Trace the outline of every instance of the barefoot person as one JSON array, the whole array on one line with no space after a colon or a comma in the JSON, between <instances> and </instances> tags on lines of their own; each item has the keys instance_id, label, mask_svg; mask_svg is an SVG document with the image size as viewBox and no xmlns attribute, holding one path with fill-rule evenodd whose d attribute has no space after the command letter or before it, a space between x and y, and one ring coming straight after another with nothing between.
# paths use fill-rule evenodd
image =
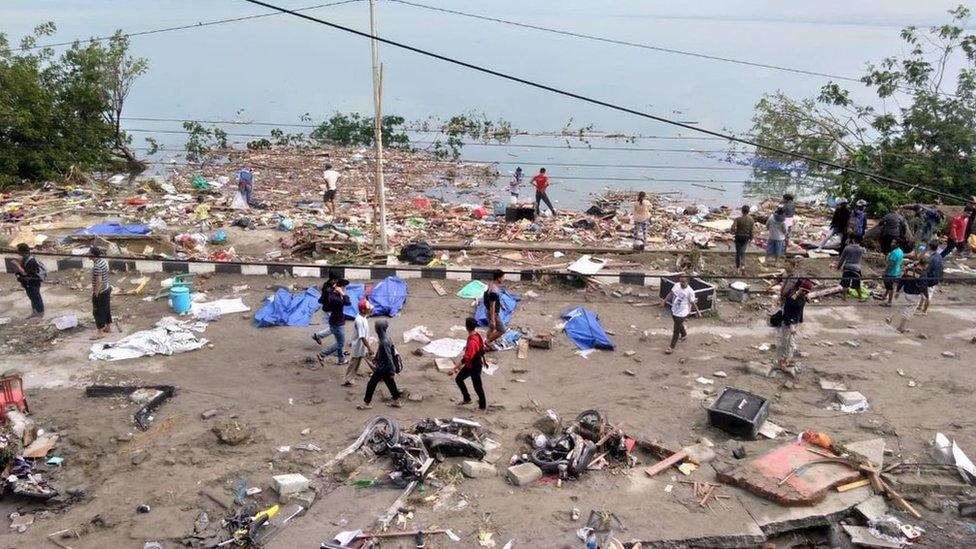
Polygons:
<instances>
[{"instance_id":1,"label":"barefoot person","mask_svg":"<svg viewBox=\"0 0 976 549\"><path fill-rule=\"evenodd\" d=\"M925 276L928 266L928 257L923 255L906 269L898 283L897 291L902 296L899 301L903 306L901 313L901 318L897 327L898 333L905 333L909 321L919 308L923 300L923 296L927 290ZM893 319L889 318L885 320L890 323Z\"/></svg>"},{"instance_id":2,"label":"barefoot person","mask_svg":"<svg viewBox=\"0 0 976 549\"><path fill-rule=\"evenodd\" d=\"M492 278L483 296L483 302L486 309L488 323L488 327L486 335L487 340L486 343L489 347L499 338L505 334L506 328L501 318L500 313L502 308L501 295L502 290L501 283L505 273L499 269L493 272Z\"/></svg>"},{"instance_id":3,"label":"barefoot person","mask_svg":"<svg viewBox=\"0 0 976 549\"><path fill-rule=\"evenodd\" d=\"M665 351L666 354L671 354L679 340L683 341L687 338L687 334L684 324L686 318L690 315L693 307L696 315L701 316L700 310L697 305L697 299L693 290L688 286L688 279L686 275L679 275L677 283L672 288L664 303L670 307L673 323L673 331L671 341L669 346Z\"/></svg>"},{"instance_id":4,"label":"barefoot person","mask_svg":"<svg viewBox=\"0 0 976 549\"><path fill-rule=\"evenodd\" d=\"M651 214L650 213L651 204L646 198L646 192L640 191L637 196L634 206L633 217L633 238L635 246L639 245L641 249L646 246L647 236Z\"/></svg>"},{"instance_id":5,"label":"barefoot person","mask_svg":"<svg viewBox=\"0 0 976 549\"><path fill-rule=\"evenodd\" d=\"M358 304L358 313L354 320L354 337L352 345L351 359L346 371L342 385L348 387L354 385L360 364L363 360L370 362L373 351L369 342L370 332L368 318L367 318L373 307L366 298L362 298Z\"/></svg>"},{"instance_id":6,"label":"barefoot person","mask_svg":"<svg viewBox=\"0 0 976 549\"><path fill-rule=\"evenodd\" d=\"M375 327L378 339L378 343L373 371L367 385L363 404L357 406L357 409L365 410L371 408L371 402L377 385L382 381L388 389L392 399L390 407L401 407L401 393L396 385L395 378L397 371L394 346L388 334L388 322L384 319L376 320Z\"/></svg>"},{"instance_id":7,"label":"barefoot person","mask_svg":"<svg viewBox=\"0 0 976 549\"><path fill-rule=\"evenodd\" d=\"M849 290L854 290L859 298L861 298L861 262L866 251L861 244L862 240L860 236L852 235L850 244L843 248L837 263L836 268L842 271L840 284L844 290L842 297L845 302L849 299Z\"/></svg>"},{"instance_id":8,"label":"barefoot person","mask_svg":"<svg viewBox=\"0 0 976 549\"><path fill-rule=\"evenodd\" d=\"M745 275L745 255L749 242L753 239L754 235L755 222L750 213L750 206L744 204L741 208L741 215L734 220L730 230L734 236L735 250L735 266L740 275Z\"/></svg>"},{"instance_id":9,"label":"barefoot person","mask_svg":"<svg viewBox=\"0 0 976 549\"><path fill-rule=\"evenodd\" d=\"M890 307L894 298L895 290L895 286L902 272L902 265L905 255L901 247L901 240L896 237L888 241L891 248L887 253L886 260L886 265L883 276L883 285L885 290L884 299L880 305Z\"/></svg>"},{"instance_id":10,"label":"barefoot person","mask_svg":"<svg viewBox=\"0 0 976 549\"><path fill-rule=\"evenodd\" d=\"M921 316L926 316L930 305L931 299L936 291L936 287L941 283L944 275L944 258L938 251L939 242L936 238L929 243L928 250L928 255L927 259L928 263L923 280L923 292L921 295L921 304L918 314Z\"/></svg>"},{"instance_id":11,"label":"barefoot person","mask_svg":"<svg viewBox=\"0 0 976 549\"><path fill-rule=\"evenodd\" d=\"M454 376L456 373L455 381L459 388L462 396L462 401L458 404L465 405L472 403L471 397L465 383L466 378L471 378L472 386L478 398L478 406L481 411L485 411L487 406L486 397L483 387L481 375L485 360L485 344L480 334L476 331L477 325L476 318L468 317L465 321L465 326L468 332L465 350L463 355L449 375Z\"/></svg>"},{"instance_id":12,"label":"barefoot person","mask_svg":"<svg viewBox=\"0 0 976 549\"><path fill-rule=\"evenodd\" d=\"M540 168L539 173L533 177L532 182L536 188L535 197L535 210L537 215L541 215L541 203L544 202L550 210L552 215L555 216L556 212L547 194L547 189L549 185L549 179L546 173L546 168Z\"/></svg>"},{"instance_id":13,"label":"barefoot person","mask_svg":"<svg viewBox=\"0 0 976 549\"><path fill-rule=\"evenodd\" d=\"M102 338L111 331L112 324L111 305L110 301L111 295L111 286L108 279L109 269L107 261L103 258L101 249L93 246L90 250L93 262L92 277L92 295L93 315L96 326L96 331L90 339L97 340Z\"/></svg>"},{"instance_id":14,"label":"barefoot person","mask_svg":"<svg viewBox=\"0 0 976 549\"><path fill-rule=\"evenodd\" d=\"M332 216L335 216L336 212L336 206L335 199L337 192L337 185L340 175L336 170L334 170L331 164L326 164L323 176L326 186L323 196L324 205L326 206Z\"/></svg>"},{"instance_id":15,"label":"barefoot person","mask_svg":"<svg viewBox=\"0 0 976 549\"><path fill-rule=\"evenodd\" d=\"M24 289L30 301L32 312L28 318L43 318L45 313L44 303L41 294L41 287L45 272L39 261L31 254L29 245L25 243L19 243L16 248L20 259L12 261L16 270L15 277Z\"/></svg>"},{"instance_id":16,"label":"barefoot person","mask_svg":"<svg viewBox=\"0 0 976 549\"><path fill-rule=\"evenodd\" d=\"M778 358L777 365L781 370L794 375L796 371L792 362L797 349L796 338L799 325L803 323L803 314L807 300L807 296L814 286L813 282L807 278L797 275L797 263L795 259L787 262L785 275L781 280L780 298L782 306L781 315L781 322L778 328L778 339L777 348Z\"/></svg>"}]
</instances>

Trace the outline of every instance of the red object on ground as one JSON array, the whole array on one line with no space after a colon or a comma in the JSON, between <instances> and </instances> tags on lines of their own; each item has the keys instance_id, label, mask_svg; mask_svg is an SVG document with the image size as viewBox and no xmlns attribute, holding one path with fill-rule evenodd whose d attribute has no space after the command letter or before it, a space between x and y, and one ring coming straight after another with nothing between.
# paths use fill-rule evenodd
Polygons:
<instances>
[{"instance_id":1,"label":"red object on ground","mask_svg":"<svg viewBox=\"0 0 976 549\"><path fill-rule=\"evenodd\" d=\"M428 198L421 196L412 198L411 202L414 208L418 209L423 210L430 208L430 202Z\"/></svg>"},{"instance_id":2,"label":"red object on ground","mask_svg":"<svg viewBox=\"0 0 976 549\"><path fill-rule=\"evenodd\" d=\"M6 421L6 411L9 406L14 406L20 411L24 413L29 413L29 407L26 400L26 396L23 390L22 375L16 374L14 375L8 375L0 378L0 421Z\"/></svg>"},{"instance_id":3,"label":"red object on ground","mask_svg":"<svg viewBox=\"0 0 976 549\"><path fill-rule=\"evenodd\" d=\"M149 204L150 200L148 198L140 197L134 197L132 198L127 198L124 202L128 205L140 206Z\"/></svg>"},{"instance_id":4,"label":"red object on ground","mask_svg":"<svg viewBox=\"0 0 976 549\"><path fill-rule=\"evenodd\" d=\"M472 212L472 216L476 219L481 219L487 215L487 210L482 206L474 208Z\"/></svg>"}]
</instances>

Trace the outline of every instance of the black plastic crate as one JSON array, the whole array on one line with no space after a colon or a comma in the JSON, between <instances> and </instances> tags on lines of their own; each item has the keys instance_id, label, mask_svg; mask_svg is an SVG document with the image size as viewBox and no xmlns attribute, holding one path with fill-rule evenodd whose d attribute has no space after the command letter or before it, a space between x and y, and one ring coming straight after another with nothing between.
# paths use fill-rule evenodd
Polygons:
<instances>
[{"instance_id":1,"label":"black plastic crate","mask_svg":"<svg viewBox=\"0 0 976 549\"><path fill-rule=\"evenodd\" d=\"M736 437L750 439L755 438L769 414L769 401L763 397L738 389L726 387L708 410L708 417L709 425L724 431Z\"/></svg>"}]
</instances>

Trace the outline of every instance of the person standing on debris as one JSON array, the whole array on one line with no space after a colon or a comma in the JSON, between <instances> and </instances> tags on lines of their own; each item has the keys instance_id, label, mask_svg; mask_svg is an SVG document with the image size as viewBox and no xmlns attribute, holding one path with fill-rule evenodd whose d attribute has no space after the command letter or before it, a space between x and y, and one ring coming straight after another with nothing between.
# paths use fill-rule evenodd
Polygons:
<instances>
[{"instance_id":1,"label":"person standing on debris","mask_svg":"<svg viewBox=\"0 0 976 549\"><path fill-rule=\"evenodd\" d=\"M370 332L369 323L367 318L373 307L365 297L359 301L357 309L358 313L354 320L354 327L355 337L353 341L350 363L347 368L342 386L350 387L354 385L360 364L364 360L370 362L373 351L369 342Z\"/></svg>"},{"instance_id":2,"label":"person standing on debris","mask_svg":"<svg viewBox=\"0 0 976 549\"><path fill-rule=\"evenodd\" d=\"M108 276L109 272L108 262L103 258L101 249L93 246L90 250L93 262L92 277L92 296L93 314L96 326L96 333L89 339L96 340L103 338L106 334L111 333L112 322L111 307L111 287Z\"/></svg>"},{"instance_id":3,"label":"person standing on debris","mask_svg":"<svg viewBox=\"0 0 976 549\"><path fill-rule=\"evenodd\" d=\"M862 237L862 243L867 230L867 215L866 211L867 201L860 199L855 203L855 209L851 211L850 230L850 234Z\"/></svg>"},{"instance_id":4,"label":"person standing on debris","mask_svg":"<svg viewBox=\"0 0 976 549\"><path fill-rule=\"evenodd\" d=\"M904 216L897 211L892 211L883 217L880 223L881 227L881 234L879 237L879 246L882 253L887 254L892 251L894 247L906 241L908 230L908 223ZM894 243L897 239L898 244Z\"/></svg>"},{"instance_id":5,"label":"person standing on debris","mask_svg":"<svg viewBox=\"0 0 976 549\"><path fill-rule=\"evenodd\" d=\"M31 254L29 245L22 242L17 245L17 252L21 259L12 261L16 271L15 275L17 280L25 290L31 304L32 314L27 318L43 318L45 313L44 303L41 294L41 286L46 275L46 271L37 259Z\"/></svg>"},{"instance_id":6,"label":"person standing on debris","mask_svg":"<svg viewBox=\"0 0 976 549\"><path fill-rule=\"evenodd\" d=\"M894 297L894 291L897 281L901 275L902 269L902 265L905 256L904 252L901 248L901 240L897 237L890 240L891 251L887 254L886 261L886 265L883 276L883 284L885 291L884 300L880 305L890 307Z\"/></svg>"},{"instance_id":7,"label":"person standing on debris","mask_svg":"<svg viewBox=\"0 0 976 549\"><path fill-rule=\"evenodd\" d=\"M646 198L646 194L643 190L638 193L634 207L633 220L633 237L635 245L639 242L642 248L646 246L647 234L649 226L649 221L651 216L650 211L651 204Z\"/></svg>"},{"instance_id":8,"label":"person standing on debris","mask_svg":"<svg viewBox=\"0 0 976 549\"><path fill-rule=\"evenodd\" d=\"M349 283L347 279L339 279L328 294L323 294L319 301L328 317L328 328L324 330L314 333L312 337L315 342L321 345L323 337L331 335L335 338L335 343L317 354L317 358L321 366L325 366L325 357L336 353L339 365L345 365L346 361L344 352L345 340L345 322L344 307L351 304L349 297L344 292Z\"/></svg>"},{"instance_id":9,"label":"person standing on debris","mask_svg":"<svg viewBox=\"0 0 976 549\"><path fill-rule=\"evenodd\" d=\"M923 281L923 292L921 295L921 304L919 312L920 316L926 316L930 303L932 297L935 292L936 288L941 282L944 275L944 258L937 250L939 244L938 240L933 240L929 243L927 261L927 268L924 274Z\"/></svg>"},{"instance_id":10,"label":"person standing on debris","mask_svg":"<svg viewBox=\"0 0 976 549\"><path fill-rule=\"evenodd\" d=\"M334 170L331 164L326 164L323 175L326 185L326 189L323 196L324 205L327 207L331 215L335 217L336 211L336 206L335 199L337 192L337 184L340 174Z\"/></svg>"},{"instance_id":11,"label":"person standing on debris","mask_svg":"<svg viewBox=\"0 0 976 549\"><path fill-rule=\"evenodd\" d=\"M401 407L400 399L402 395L395 382L395 376L398 372L398 364L399 357L388 334L388 322L384 319L376 320L375 327L378 339L378 345L375 357L375 365L371 376L367 383L363 404L357 406L357 409L364 410L372 408L371 402L376 388L380 381L384 382L390 393L392 399L390 407Z\"/></svg>"},{"instance_id":12,"label":"person standing on debris","mask_svg":"<svg viewBox=\"0 0 976 549\"><path fill-rule=\"evenodd\" d=\"M462 401L458 404L464 406L473 402L465 384L467 378L471 379L472 386L478 398L478 406L481 411L486 411L487 404L481 376L485 361L486 346L484 340L477 331L477 321L473 316L465 319L465 326L468 332L464 354L452 370L449 375L455 376L455 381L459 388L462 395Z\"/></svg>"},{"instance_id":13,"label":"person standing on debris","mask_svg":"<svg viewBox=\"0 0 976 549\"><path fill-rule=\"evenodd\" d=\"M506 331L506 327L500 315L502 307L501 294L503 290L501 284L504 274L503 270L497 269L492 273L492 279L483 295L483 302L486 310L488 325L488 329L486 335L487 340L486 345L490 348L497 339L504 335Z\"/></svg>"},{"instance_id":14,"label":"person standing on debris","mask_svg":"<svg viewBox=\"0 0 976 549\"><path fill-rule=\"evenodd\" d=\"M866 251L862 244L862 238L856 235L852 235L850 244L843 248L836 266L837 270L841 270L842 274L840 284L843 289L842 298L846 302L849 296L849 290L854 290L859 298L862 299L861 278L861 261Z\"/></svg>"},{"instance_id":15,"label":"person standing on debris","mask_svg":"<svg viewBox=\"0 0 976 549\"><path fill-rule=\"evenodd\" d=\"M665 354L672 354L679 340L684 341L687 337L687 332L684 326L685 320L694 308L696 316L701 316L694 290L689 287L687 275L679 275L677 283L673 285L671 291L665 300L665 304L669 306L673 321L673 332L669 347L665 350Z\"/></svg>"},{"instance_id":16,"label":"person standing on debris","mask_svg":"<svg viewBox=\"0 0 976 549\"><path fill-rule=\"evenodd\" d=\"M848 200L845 198L839 198L830 223L828 233L816 250L821 251L826 244L836 236L840 236L840 249L843 250L847 243L848 235L848 229L851 219L851 211L848 206Z\"/></svg>"},{"instance_id":17,"label":"person standing on debris","mask_svg":"<svg viewBox=\"0 0 976 549\"><path fill-rule=\"evenodd\" d=\"M541 210L540 203L543 202L548 206L553 216L555 216L556 212L546 192L549 185L549 179L546 173L546 168L540 168L539 173L533 177L532 182L535 186L536 190L535 195L535 210L537 215L541 215Z\"/></svg>"},{"instance_id":18,"label":"person standing on debris","mask_svg":"<svg viewBox=\"0 0 976 549\"><path fill-rule=\"evenodd\" d=\"M513 203L517 203L518 200L523 179L523 172L521 167L517 167L509 184L509 191Z\"/></svg>"},{"instance_id":19,"label":"person standing on debris","mask_svg":"<svg viewBox=\"0 0 976 549\"><path fill-rule=\"evenodd\" d=\"M965 210L958 215L951 218L949 224L948 241L946 247L942 250L941 255L944 258L951 254L952 251L958 249L960 252L966 249L966 234L968 230L969 218L972 212L970 206L966 206Z\"/></svg>"},{"instance_id":20,"label":"person standing on debris","mask_svg":"<svg viewBox=\"0 0 976 549\"><path fill-rule=\"evenodd\" d=\"M784 222L786 227L786 236L784 240L784 253L788 249L789 239L795 219L796 206L794 196L791 194L787 193L782 196L781 207L783 211Z\"/></svg>"},{"instance_id":21,"label":"person standing on debris","mask_svg":"<svg viewBox=\"0 0 976 549\"><path fill-rule=\"evenodd\" d=\"M769 217L766 224L768 233L766 251L766 255L767 259L771 258L775 262L785 255L788 230L789 230L785 220L785 212L784 208L780 207Z\"/></svg>"},{"instance_id":22,"label":"person standing on debris","mask_svg":"<svg viewBox=\"0 0 976 549\"><path fill-rule=\"evenodd\" d=\"M808 294L814 288L814 283L808 278L797 275L797 260L787 261L784 277L781 280L780 299L782 307L781 312L781 318L778 328L778 340L777 347L778 357L777 364L780 369L794 375L796 371L792 362L797 350L797 345L796 341L799 325L803 323L803 316Z\"/></svg>"},{"instance_id":23,"label":"person standing on debris","mask_svg":"<svg viewBox=\"0 0 976 549\"><path fill-rule=\"evenodd\" d=\"M740 275L745 275L745 255L749 242L753 240L754 235L755 221L750 214L750 207L744 204L741 208L741 215L734 220L730 231L734 234L735 252L735 265Z\"/></svg>"},{"instance_id":24,"label":"person standing on debris","mask_svg":"<svg viewBox=\"0 0 976 549\"><path fill-rule=\"evenodd\" d=\"M916 204L913 209L917 217L921 219L922 225L921 230L921 234L917 235L917 242L923 243L928 242L931 237L940 224L945 215L936 207L929 207Z\"/></svg>"},{"instance_id":25,"label":"person standing on debris","mask_svg":"<svg viewBox=\"0 0 976 549\"><path fill-rule=\"evenodd\" d=\"M238 174L238 189L241 194L248 205L252 205L253 181L253 169L250 164L246 164Z\"/></svg>"}]
</instances>

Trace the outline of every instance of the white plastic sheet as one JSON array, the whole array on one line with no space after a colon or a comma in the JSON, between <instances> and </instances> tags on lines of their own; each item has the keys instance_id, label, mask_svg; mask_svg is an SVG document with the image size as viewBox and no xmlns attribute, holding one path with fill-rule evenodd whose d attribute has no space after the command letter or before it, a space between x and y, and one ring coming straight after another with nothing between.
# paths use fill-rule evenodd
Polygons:
<instances>
[{"instance_id":1,"label":"white plastic sheet","mask_svg":"<svg viewBox=\"0 0 976 549\"><path fill-rule=\"evenodd\" d=\"M209 342L204 338L199 338L190 330L195 324L191 322L181 322L172 317L165 317L157 323L155 328L133 333L116 342L100 342L92 345L89 360L99 360L112 361L129 359L159 354L170 355L199 349Z\"/></svg>"},{"instance_id":2,"label":"white plastic sheet","mask_svg":"<svg viewBox=\"0 0 976 549\"><path fill-rule=\"evenodd\" d=\"M432 341L421 349L424 351L439 357L448 358L454 358L463 352L467 341L463 339L441 338Z\"/></svg>"}]
</instances>

